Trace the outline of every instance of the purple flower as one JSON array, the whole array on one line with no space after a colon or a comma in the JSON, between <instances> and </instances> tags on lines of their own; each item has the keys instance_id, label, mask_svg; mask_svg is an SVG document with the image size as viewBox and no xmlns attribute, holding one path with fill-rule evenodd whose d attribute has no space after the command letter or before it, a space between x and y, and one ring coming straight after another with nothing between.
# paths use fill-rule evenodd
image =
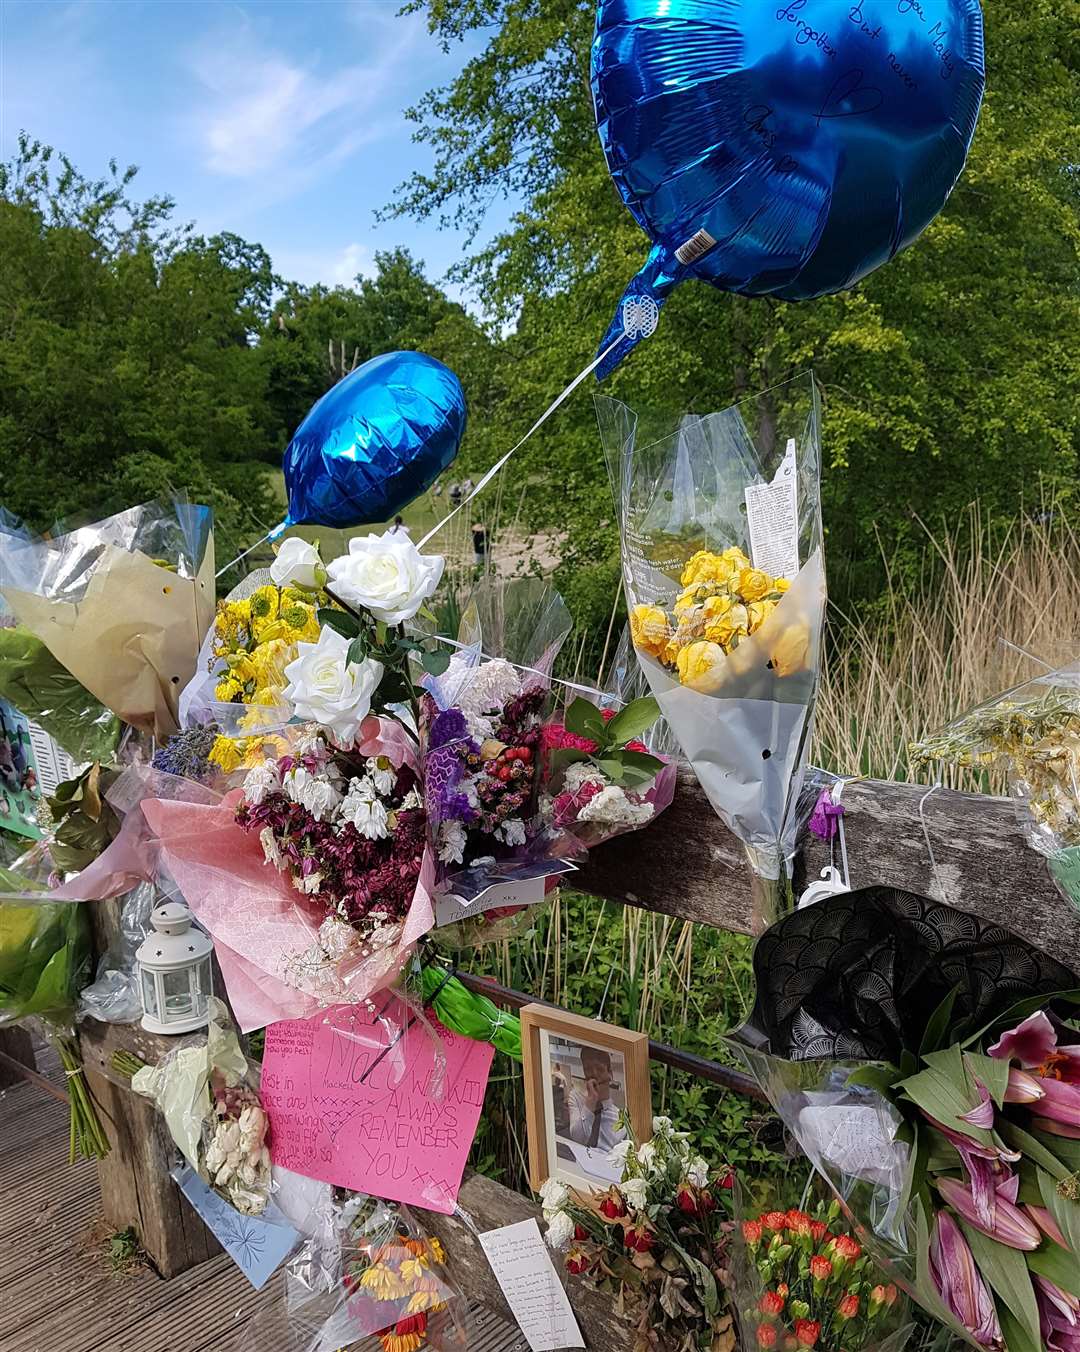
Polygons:
<instances>
[{"instance_id":1,"label":"purple flower","mask_svg":"<svg viewBox=\"0 0 1080 1352\"><path fill-rule=\"evenodd\" d=\"M951 1206L971 1225L1000 1243L1019 1250L1032 1251L1038 1248L1042 1241L1040 1230L1022 1211L999 1191L994 1199L989 1224L984 1218L983 1208L979 1206L970 1188L954 1179L943 1177L936 1180L936 1185L944 1200Z\"/></svg>"},{"instance_id":2,"label":"purple flower","mask_svg":"<svg viewBox=\"0 0 1080 1352\"><path fill-rule=\"evenodd\" d=\"M938 1291L949 1310L984 1348L1003 1349L1004 1343L993 1300L958 1224L946 1210L936 1213L929 1254L931 1276Z\"/></svg>"}]
</instances>

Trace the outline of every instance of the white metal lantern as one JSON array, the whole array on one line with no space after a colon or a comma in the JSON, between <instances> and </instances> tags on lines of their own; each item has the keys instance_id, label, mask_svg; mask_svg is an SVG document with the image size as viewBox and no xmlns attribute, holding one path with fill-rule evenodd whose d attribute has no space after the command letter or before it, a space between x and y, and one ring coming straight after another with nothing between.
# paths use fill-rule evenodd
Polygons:
<instances>
[{"instance_id":1,"label":"white metal lantern","mask_svg":"<svg viewBox=\"0 0 1080 1352\"><path fill-rule=\"evenodd\" d=\"M187 906L177 902L168 902L155 908L150 916L152 928L137 952L143 1009L142 1027L150 1032L167 1034L191 1032L208 1024L208 1003L212 993L212 941L192 923L192 915Z\"/></svg>"}]
</instances>

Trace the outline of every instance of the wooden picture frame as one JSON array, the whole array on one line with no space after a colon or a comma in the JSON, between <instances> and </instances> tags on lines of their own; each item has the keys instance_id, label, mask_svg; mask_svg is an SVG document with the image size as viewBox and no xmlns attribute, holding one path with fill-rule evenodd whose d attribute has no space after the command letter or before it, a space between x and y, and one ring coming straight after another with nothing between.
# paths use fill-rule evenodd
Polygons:
<instances>
[{"instance_id":1,"label":"wooden picture frame","mask_svg":"<svg viewBox=\"0 0 1080 1352\"><path fill-rule=\"evenodd\" d=\"M622 1136L613 1125L619 1109L625 1107L638 1145L652 1137L652 1108L647 1035L535 1003L520 1009L530 1181L535 1192L552 1176L582 1194L620 1181L621 1170L606 1160L612 1146Z\"/></svg>"}]
</instances>

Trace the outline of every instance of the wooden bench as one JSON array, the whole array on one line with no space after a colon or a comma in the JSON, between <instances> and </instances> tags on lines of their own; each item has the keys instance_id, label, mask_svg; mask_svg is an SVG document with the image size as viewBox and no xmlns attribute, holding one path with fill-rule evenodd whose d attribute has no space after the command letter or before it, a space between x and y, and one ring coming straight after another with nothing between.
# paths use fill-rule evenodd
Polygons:
<instances>
[{"instance_id":1,"label":"wooden bench","mask_svg":"<svg viewBox=\"0 0 1080 1352\"><path fill-rule=\"evenodd\" d=\"M1080 961L1080 915L1065 902L1048 876L1044 860L1026 845L1010 801L890 782L857 781L844 792L846 837L853 887L885 883L937 897L1006 926L1067 963ZM750 933L753 925L752 879L740 844L717 819L690 770L682 767L676 800L654 825L596 849L574 881L575 887L609 900L740 933ZM169 1277L205 1259L217 1247L177 1193L164 1167L169 1147L151 1106L112 1085L100 1073L113 1049L122 1046L154 1060L170 1043L130 1028L110 1028L84 1024L82 1039L90 1081L106 1112L114 1154L99 1167L105 1216L118 1228L134 1225L162 1274ZM506 1309L470 1227L460 1220L427 1215L424 1221L447 1242L467 1291L500 1312ZM539 1214L532 1202L488 1179L471 1175L462 1187L460 1205L480 1230ZM613 1314L610 1300L571 1282L572 1299L591 1348L603 1352L626 1349L626 1331ZM799 883L813 879L829 860L828 846L810 837L800 863ZM99 940L108 941L108 907L101 906ZM672 1049L656 1048L653 1053L667 1059ZM709 1073L710 1063L698 1062L700 1073Z\"/></svg>"}]
</instances>

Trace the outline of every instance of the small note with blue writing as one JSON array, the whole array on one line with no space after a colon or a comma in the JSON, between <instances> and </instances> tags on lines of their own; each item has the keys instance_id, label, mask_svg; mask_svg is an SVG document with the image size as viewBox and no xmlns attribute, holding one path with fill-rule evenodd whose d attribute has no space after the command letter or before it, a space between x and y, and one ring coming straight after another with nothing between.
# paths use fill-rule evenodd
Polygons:
<instances>
[{"instance_id":1,"label":"small note with blue writing","mask_svg":"<svg viewBox=\"0 0 1080 1352\"><path fill-rule=\"evenodd\" d=\"M173 1177L189 1202L256 1290L261 1289L298 1241L299 1234L271 1202L261 1216L245 1215L237 1211L207 1185L190 1167L186 1166L173 1172Z\"/></svg>"}]
</instances>

